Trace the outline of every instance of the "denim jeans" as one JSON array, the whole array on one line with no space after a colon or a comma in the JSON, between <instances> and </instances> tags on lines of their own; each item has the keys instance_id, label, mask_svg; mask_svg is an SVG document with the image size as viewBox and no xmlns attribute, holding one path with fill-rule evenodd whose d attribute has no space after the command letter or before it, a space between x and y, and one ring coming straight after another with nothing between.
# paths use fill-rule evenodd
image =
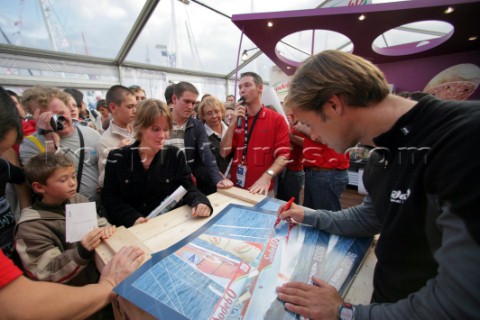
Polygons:
<instances>
[{"instance_id":1,"label":"denim jeans","mask_svg":"<svg viewBox=\"0 0 480 320\"><path fill-rule=\"evenodd\" d=\"M341 209L340 200L340 196L345 189L348 183L348 175L347 170L329 170L315 171L306 169L305 172L304 206L314 209L322 209L336 211Z\"/></svg>"},{"instance_id":2,"label":"denim jeans","mask_svg":"<svg viewBox=\"0 0 480 320\"><path fill-rule=\"evenodd\" d=\"M295 203L299 204L301 187L303 187L305 173L302 171L292 171L286 168L282 173L278 175L276 180L277 184L276 198L286 201L290 200L291 197L295 197Z\"/></svg>"}]
</instances>

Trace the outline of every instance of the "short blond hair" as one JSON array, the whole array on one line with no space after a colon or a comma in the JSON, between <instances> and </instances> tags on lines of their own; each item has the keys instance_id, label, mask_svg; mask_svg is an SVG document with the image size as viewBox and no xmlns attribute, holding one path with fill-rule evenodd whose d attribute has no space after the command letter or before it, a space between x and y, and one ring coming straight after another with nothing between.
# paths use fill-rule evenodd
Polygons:
<instances>
[{"instance_id":1,"label":"short blond hair","mask_svg":"<svg viewBox=\"0 0 480 320\"><path fill-rule=\"evenodd\" d=\"M135 133L135 139L140 141L141 137L141 129L148 128L154 124L157 117L162 116L166 117L170 130L172 127L172 117L169 109L167 105L163 102L157 99L145 99L139 103L133 124L133 129Z\"/></svg>"},{"instance_id":2,"label":"short blond hair","mask_svg":"<svg viewBox=\"0 0 480 320\"><path fill-rule=\"evenodd\" d=\"M213 96L209 96L207 97L206 97L201 101L198 109L198 113L201 119L205 118L204 117L204 107L207 106L211 106L216 109L219 109L222 115L222 119L225 114L225 106L221 103L222 102Z\"/></svg>"},{"instance_id":3,"label":"short blond hair","mask_svg":"<svg viewBox=\"0 0 480 320\"><path fill-rule=\"evenodd\" d=\"M55 171L61 168L71 167L76 168L75 162L68 156L62 153L44 152L45 153L40 153L30 158L26 164L24 168L24 172L27 182L28 186L32 187L32 183L37 182L43 185L47 185L47 181L55 172Z\"/></svg>"},{"instance_id":4,"label":"short blond hair","mask_svg":"<svg viewBox=\"0 0 480 320\"><path fill-rule=\"evenodd\" d=\"M387 82L383 74L378 68L368 61L358 56L340 51L336 50L326 50L307 59L297 70L290 84L288 95L284 103L285 107L293 109L298 108L310 111L315 111L322 114L322 107L332 95L339 95L343 102L350 106L361 107L365 107L381 101L389 94L390 90Z\"/></svg>"}]
</instances>

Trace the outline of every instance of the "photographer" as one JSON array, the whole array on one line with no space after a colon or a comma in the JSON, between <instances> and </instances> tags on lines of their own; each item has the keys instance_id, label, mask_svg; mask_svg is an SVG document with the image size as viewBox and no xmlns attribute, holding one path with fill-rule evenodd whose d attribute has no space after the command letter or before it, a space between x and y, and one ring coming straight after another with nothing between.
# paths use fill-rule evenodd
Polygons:
<instances>
[{"instance_id":1,"label":"photographer","mask_svg":"<svg viewBox=\"0 0 480 320\"><path fill-rule=\"evenodd\" d=\"M55 88L45 87L34 87L25 91L23 95L23 102L31 108L37 107L38 110L35 115L37 118L37 132L25 138L20 147L20 156L22 163L26 163L31 157L39 153L47 151L52 152L61 152L68 155L75 160L77 171L77 177L79 188L77 191L87 197L91 202L96 200L96 191L98 175L98 156L96 150L96 146L100 137L97 131L86 126L74 126L67 106L69 95Z\"/></svg>"}]
</instances>

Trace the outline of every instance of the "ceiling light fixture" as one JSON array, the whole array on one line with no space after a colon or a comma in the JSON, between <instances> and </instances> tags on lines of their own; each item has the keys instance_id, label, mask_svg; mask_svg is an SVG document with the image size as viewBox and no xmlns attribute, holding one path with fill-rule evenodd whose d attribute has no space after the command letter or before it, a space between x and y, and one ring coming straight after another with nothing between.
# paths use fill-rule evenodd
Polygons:
<instances>
[{"instance_id":1,"label":"ceiling light fixture","mask_svg":"<svg viewBox=\"0 0 480 320\"><path fill-rule=\"evenodd\" d=\"M268 27L272 27L273 26L273 22L269 21L267 24Z\"/></svg>"},{"instance_id":2,"label":"ceiling light fixture","mask_svg":"<svg viewBox=\"0 0 480 320\"><path fill-rule=\"evenodd\" d=\"M362 14L362 15L359 16L358 20L362 21L365 20L366 16Z\"/></svg>"},{"instance_id":3,"label":"ceiling light fixture","mask_svg":"<svg viewBox=\"0 0 480 320\"><path fill-rule=\"evenodd\" d=\"M445 14L449 14L453 12L454 10L454 8L450 6L444 11Z\"/></svg>"},{"instance_id":4,"label":"ceiling light fixture","mask_svg":"<svg viewBox=\"0 0 480 320\"><path fill-rule=\"evenodd\" d=\"M478 39L478 37L476 36L472 36L467 39L470 41L474 41Z\"/></svg>"},{"instance_id":5,"label":"ceiling light fixture","mask_svg":"<svg viewBox=\"0 0 480 320\"><path fill-rule=\"evenodd\" d=\"M244 50L241 57L241 60L244 61L248 60L249 58L248 52L252 50L259 49L256 47L253 48Z\"/></svg>"}]
</instances>

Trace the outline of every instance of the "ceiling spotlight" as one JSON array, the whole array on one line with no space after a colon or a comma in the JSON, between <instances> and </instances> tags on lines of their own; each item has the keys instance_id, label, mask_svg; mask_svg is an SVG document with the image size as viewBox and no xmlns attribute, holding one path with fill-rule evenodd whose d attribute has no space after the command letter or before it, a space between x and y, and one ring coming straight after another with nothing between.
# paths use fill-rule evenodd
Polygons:
<instances>
[{"instance_id":1,"label":"ceiling spotlight","mask_svg":"<svg viewBox=\"0 0 480 320\"><path fill-rule=\"evenodd\" d=\"M273 26L273 22L269 21L267 24L268 27L272 27Z\"/></svg>"},{"instance_id":2,"label":"ceiling spotlight","mask_svg":"<svg viewBox=\"0 0 480 320\"><path fill-rule=\"evenodd\" d=\"M255 48L247 49L243 51L241 58L242 61L245 61L249 59L249 57L248 52L252 50L258 49L256 46Z\"/></svg>"},{"instance_id":3,"label":"ceiling spotlight","mask_svg":"<svg viewBox=\"0 0 480 320\"><path fill-rule=\"evenodd\" d=\"M472 36L467 39L470 41L474 41L478 39L478 37L476 36Z\"/></svg>"},{"instance_id":4,"label":"ceiling spotlight","mask_svg":"<svg viewBox=\"0 0 480 320\"><path fill-rule=\"evenodd\" d=\"M289 66L285 67L288 69L291 69L291 67Z\"/></svg>"},{"instance_id":5,"label":"ceiling spotlight","mask_svg":"<svg viewBox=\"0 0 480 320\"><path fill-rule=\"evenodd\" d=\"M241 57L242 62L243 61L246 61L248 58L248 54L246 50L245 49Z\"/></svg>"},{"instance_id":6,"label":"ceiling spotlight","mask_svg":"<svg viewBox=\"0 0 480 320\"><path fill-rule=\"evenodd\" d=\"M453 12L454 10L454 8L450 6L444 11L445 14L449 14Z\"/></svg>"},{"instance_id":7,"label":"ceiling spotlight","mask_svg":"<svg viewBox=\"0 0 480 320\"><path fill-rule=\"evenodd\" d=\"M362 14L362 15L359 16L358 20L362 21L365 20L366 16Z\"/></svg>"}]
</instances>

